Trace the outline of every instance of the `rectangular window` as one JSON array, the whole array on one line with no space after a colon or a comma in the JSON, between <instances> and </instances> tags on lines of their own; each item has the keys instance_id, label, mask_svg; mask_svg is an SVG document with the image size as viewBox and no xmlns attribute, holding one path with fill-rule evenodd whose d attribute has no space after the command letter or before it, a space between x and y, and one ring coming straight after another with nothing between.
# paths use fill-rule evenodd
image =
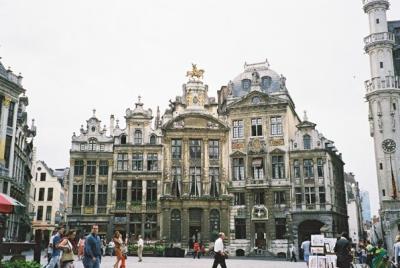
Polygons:
<instances>
[{"instance_id":1,"label":"rectangular window","mask_svg":"<svg viewBox=\"0 0 400 268\"><path fill-rule=\"evenodd\" d=\"M116 191L116 201L119 202L126 202L127 198L127 181L125 180L117 180Z\"/></svg>"},{"instance_id":2,"label":"rectangular window","mask_svg":"<svg viewBox=\"0 0 400 268\"><path fill-rule=\"evenodd\" d=\"M313 166L313 161L311 159L307 159L303 161L304 169L304 177L307 178L312 178L314 177Z\"/></svg>"},{"instance_id":3,"label":"rectangular window","mask_svg":"<svg viewBox=\"0 0 400 268\"><path fill-rule=\"evenodd\" d=\"M380 67L382 70L383 66L383 62L380 62Z\"/></svg>"},{"instance_id":4,"label":"rectangular window","mask_svg":"<svg viewBox=\"0 0 400 268\"><path fill-rule=\"evenodd\" d=\"M235 239L246 239L246 221L245 219L237 218L235 220Z\"/></svg>"},{"instance_id":5,"label":"rectangular window","mask_svg":"<svg viewBox=\"0 0 400 268\"><path fill-rule=\"evenodd\" d=\"M201 140L190 140L189 148L190 154L190 159L192 160L201 159Z\"/></svg>"},{"instance_id":6,"label":"rectangular window","mask_svg":"<svg viewBox=\"0 0 400 268\"><path fill-rule=\"evenodd\" d=\"M73 188L73 207L81 207L82 203L83 187L83 185L74 185Z\"/></svg>"},{"instance_id":7,"label":"rectangular window","mask_svg":"<svg viewBox=\"0 0 400 268\"><path fill-rule=\"evenodd\" d=\"M107 196L108 188L106 184L99 184L98 187L98 198L97 202L98 206L104 206L104 208L107 204Z\"/></svg>"},{"instance_id":8,"label":"rectangular window","mask_svg":"<svg viewBox=\"0 0 400 268\"><path fill-rule=\"evenodd\" d=\"M86 184L85 187L85 206L93 207L94 206L95 192L95 185L93 184Z\"/></svg>"},{"instance_id":9,"label":"rectangular window","mask_svg":"<svg viewBox=\"0 0 400 268\"><path fill-rule=\"evenodd\" d=\"M277 191L275 192L274 193L274 203L278 205L285 204L285 192L283 191Z\"/></svg>"},{"instance_id":10,"label":"rectangular window","mask_svg":"<svg viewBox=\"0 0 400 268\"><path fill-rule=\"evenodd\" d=\"M74 163L74 175L77 176L82 176L84 172L84 164L83 160L75 160Z\"/></svg>"},{"instance_id":11,"label":"rectangular window","mask_svg":"<svg viewBox=\"0 0 400 268\"><path fill-rule=\"evenodd\" d=\"M305 200L307 205L314 204L316 203L315 188L316 187L305 187Z\"/></svg>"},{"instance_id":12,"label":"rectangular window","mask_svg":"<svg viewBox=\"0 0 400 268\"><path fill-rule=\"evenodd\" d=\"M146 202L156 202L157 200L157 181L155 180L149 180L147 181L146 194Z\"/></svg>"},{"instance_id":13,"label":"rectangular window","mask_svg":"<svg viewBox=\"0 0 400 268\"><path fill-rule=\"evenodd\" d=\"M317 169L318 177L320 178L324 177L324 169L323 160L320 158L318 158L317 161Z\"/></svg>"},{"instance_id":14,"label":"rectangular window","mask_svg":"<svg viewBox=\"0 0 400 268\"><path fill-rule=\"evenodd\" d=\"M244 168L244 159L242 158L233 158L233 180L238 181L244 180L245 175Z\"/></svg>"},{"instance_id":15,"label":"rectangular window","mask_svg":"<svg viewBox=\"0 0 400 268\"><path fill-rule=\"evenodd\" d=\"M96 174L96 161L94 160L88 160L87 163L87 176L95 176Z\"/></svg>"},{"instance_id":16,"label":"rectangular window","mask_svg":"<svg viewBox=\"0 0 400 268\"><path fill-rule=\"evenodd\" d=\"M52 212L52 208L51 206L47 206L46 209L46 221L51 221L52 215L51 216Z\"/></svg>"},{"instance_id":17,"label":"rectangular window","mask_svg":"<svg viewBox=\"0 0 400 268\"><path fill-rule=\"evenodd\" d=\"M301 205L303 202L303 195L302 191L300 187L296 187L295 190L295 195L296 203L297 205Z\"/></svg>"},{"instance_id":18,"label":"rectangular window","mask_svg":"<svg viewBox=\"0 0 400 268\"><path fill-rule=\"evenodd\" d=\"M128 169L128 154L126 153L119 153L117 156L117 170L120 171L127 171Z\"/></svg>"},{"instance_id":19,"label":"rectangular window","mask_svg":"<svg viewBox=\"0 0 400 268\"><path fill-rule=\"evenodd\" d=\"M15 104L14 102L10 102L9 104L9 108L7 122L7 126L12 127L13 127L13 120L14 116Z\"/></svg>"},{"instance_id":20,"label":"rectangular window","mask_svg":"<svg viewBox=\"0 0 400 268\"><path fill-rule=\"evenodd\" d=\"M210 167L209 170L209 180L211 184L210 189L210 196L214 197L218 197L220 192L220 187L219 172L219 168L217 167Z\"/></svg>"},{"instance_id":21,"label":"rectangular window","mask_svg":"<svg viewBox=\"0 0 400 268\"><path fill-rule=\"evenodd\" d=\"M45 188L40 188L39 190L39 194L38 201L44 201Z\"/></svg>"},{"instance_id":22,"label":"rectangular window","mask_svg":"<svg viewBox=\"0 0 400 268\"><path fill-rule=\"evenodd\" d=\"M46 181L46 173L42 173L44 172L40 173L40 181Z\"/></svg>"},{"instance_id":23,"label":"rectangular window","mask_svg":"<svg viewBox=\"0 0 400 268\"><path fill-rule=\"evenodd\" d=\"M264 205L265 203L265 196L264 192L255 192L254 195L254 204L257 205Z\"/></svg>"},{"instance_id":24,"label":"rectangular window","mask_svg":"<svg viewBox=\"0 0 400 268\"><path fill-rule=\"evenodd\" d=\"M100 144L100 151L104 151L105 149L105 145L104 144Z\"/></svg>"},{"instance_id":25,"label":"rectangular window","mask_svg":"<svg viewBox=\"0 0 400 268\"><path fill-rule=\"evenodd\" d=\"M130 223L131 221L130 228L130 232L136 236L137 237L142 234L142 214L136 213L130 215Z\"/></svg>"},{"instance_id":26,"label":"rectangular window","mask_svg":"<svg viewBox=\"0 0 400 268\"><path fill-rule=\"evenodd\" d=\"M280 116L275 116L270 118L270 124L271 134L272 136L276 136L283 135L282 124L282 117Z\"/></svg>"},{"instance_id":27,"label":"rectangular window","mask_svg":"<svg viewBox=\"0 0 400 268\"><path fill-rule=\"evenodd\" d=\"M158 158L157 153L151 153L147 154L147 170L150 171L157 171L158 169Z\"/></svg>"},{"instance_id":28,"label":"rectangular window","mask_svg":"<svg viewBox=\"0 0 400 268\"><path fill-rule=\"evenodd\" d=\"M132 187L131 194L132 202L138 204L142 202L142 180L133 180L132 183Z\"/></svg>"},{"instance_id":29,"label":"rectangular window","mask_svg":"<svg viewBox=\"0 0 400 268\"><path fill-rule=\"evenodd\" d=\"M201 180L201 168L199 167L190 167L190 195L195 196L200 196L201 194L201 187L202 189Z\"/></svg>"},{"instance_id":30,"label":"rectangular window","mask_svg":"<svg viewBox=\"0 0 400 268\"><path fill-rule=\"evenodd\" d=\"M48 188L47 201L53 201L53 188Z\"/></svg>"},{"instance_id":31,"label":"rectangular window","mask_svg":"<svg viewBox=\"0 0 400 268\"><path fill-rule=\"evenodd\" d=\"M173 196L180 197L182 184L181 185L182 180L181 175L181 167L172 167L171 173L172 175L172 186L171 193Z\"/></svg>"},{"instance_id":32,"label":"rectangular window","mask_svg":"<svg viewBox=\"0 0 400 268\"><path fill-rule=\"evenodd\" d=\"M262 122L261 118L254 118L252 119L251 120L251 132L252 136L262 136Z\"/></svg>"},{"instance_id":33,"label":"rectangular window","mask_svg":"<svg viewBox=\"0 0 400 268\"><path fill-rule=\"evenodd\" d=\"M86 144L80 144L80 149L81 151L85 151L86 149Z\"/></svg>"},{"instance_id":34,"label":"rectangular window","mask_svg":"<svg viewBox=\"0 0 400 268\"><path fill-rule=\"evenodd\" d=\"M284 218L276 218L275 221L275 225L276 239L285 239L286 231L286 219Z\"/></svg>"},{"instance_id":35,"label":"rectangular window","mask_svg":"<svg viewBox=\"0 0 400 268\"><path fill-rule=\"evenodd\" d=\"M323 187L319 187L319 202L320 204L324 204L326 203L325 192L325 188Z\"/></svg>"},{"instance_id":36,"label":"rectangular window","mask_svg":"<svg viewBox=\"0 0 400 268\"><path fill-rule=\"evenodd\" d=\"M243 138L244 134L243 124L243 120L234 120L233 123L233 138Z\"/></svg>"},{"instance_id":37,"label":"rectangular window","mask_svg":"<svg viewBox=\"0 0 400 268\"><path fill-rule=\"evenodd\" d=\"M8 182L3 182L3 192L4 194L8 194Z\"/></svg>"},{"instance_id":38,"label":"rectangular window","mask_svg":"<svg viewBox=\"0 0 400 268\"><path fill-rule=\"evenodd\" d=\"M261 158L256 158L252 160L253 178L256 179L263 179L264 177L264 170L263 159Z\"/></svg>"},{"instance_id":39,"label":"rectangular window","mask_svg":"<svg viewBox=\"0 0 400 268\"><path fill-rule=\"evenodd\" d=\"M142 171L143 169L143 154L141 153L136 153L132 155L132 170L137 171Z\"/></svg>"},{"instance_id":40,"label":"rectangular window","mask_svg":"<svg viewBox=\"0 0 400 268\"><path fill-rule=\"evenodd\" d=\"M108 161L106 160L100 160L99 165L99 175L102 176L107 176L108 174Z\"/></svg>"},{"instance_id":41,"label":"rectangular window","mask_svg":"<svg viewBox=\"0 0 400 268\"><path fill-rule=\"evenodd\" d=\"M172 139L171 143L172 159L181 159L182 149L182 140L178 139Z\"/></svg>"},{"instance_id":42,"label":"rectangular window","mask_svg":"<svg viewBox=\"0 0 400 268\"><path fill-rule=\"evenodd\" d=\"M294 160L293 163L294 174L294 178L300 178L300 164L299 160Z\"/></svg>"},{"instance_id":43,"label":"rectangular window","mask_svg":"<svg viewBox=\"0 0 400 268\"><path fill-rule=\"evenodd\" d=\"M208 149L209 155L209 159L218 160L219 158L219 141L217 140L210 140L208 143L209 147Z\"/></svg>"},{"instance_id":44,"label":"rectangular window","mask_svg":"<svg viewBox=\"0 0 400 268\"><path fill-rule=\"evenodd\" d=\"M153 240L157 239L157 230L159 226L158 227L157 220L157 215L155 214L148 214L150 213L144 215L146 216L145 220L146 224L144 226L144 239L147 240Z\"/></svg>"},{"instance_id":45,"label":"rectangular window","mask_svg":"<svg viewBox=\"0 0 400 268\"><path fill-rule=\"evenodd\" d=\"M283 179L285 175L284 172L284 159L282 155L278 155L280 156L272 156L272 178L275 179Z\"/></svg>"},{"instance_id":46,"label":"rectangular window","mask_svg":"<svg viewBox=\"0 0 400 268\"><path fill-rule=\"evenodd\" d=\"M245 193L243 192L237 192L239 193L234 193L234 205L245 205Z\"/></svg>"},{"instance_id":47,"label":"rectangular window","mask_svg":"<svg viewBox=\"0 0 400 268\"><path fill-rule=\"evenodd\" d=\"M4 155L5 161L5 167L8 168L9 168L10 160L11 147L12 141L12 137L8 135L6 135L5 151Z\"/></svg>"},{"instance_id":48,"label":"rectangular window","mask_svg":"<svg viewBox=\"0 0 400 268\"><path fill-rule=\"evenodd\" d=\"M37 215L37 221L42 221L43 219L43 206L38 206Z\"/></svg>"}]
</instances>

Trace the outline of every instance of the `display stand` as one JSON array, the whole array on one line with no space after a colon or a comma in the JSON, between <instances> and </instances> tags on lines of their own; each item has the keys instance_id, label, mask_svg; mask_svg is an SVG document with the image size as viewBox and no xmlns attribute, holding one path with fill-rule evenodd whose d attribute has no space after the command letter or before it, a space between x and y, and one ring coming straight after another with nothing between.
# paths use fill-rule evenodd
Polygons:
<instances>
[{"instance_id":1,"label":"display stand","mask_svg":"<svg viewBox=\"0 0 400 268\"><path fill-rule=\"evenodd\" d=\"M336 243L336 238L325 238L324 235L311 235L311 245L309 261L309 268L336 268L336 262L337 258L334 251L334 247Z\"/></svg>"}]
</instances>

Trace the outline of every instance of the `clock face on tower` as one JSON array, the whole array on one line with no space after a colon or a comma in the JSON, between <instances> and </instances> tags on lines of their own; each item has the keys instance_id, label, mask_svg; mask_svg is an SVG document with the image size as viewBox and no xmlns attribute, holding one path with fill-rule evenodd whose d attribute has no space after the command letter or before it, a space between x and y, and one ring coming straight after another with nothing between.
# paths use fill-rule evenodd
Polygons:
<instances>
[{"instance_id":1,"label":"clock face on tower","mask_svg":"<svg viewBox=\"0 0 400 268\"><path fill-rule=\"evenodd\" d=\"M384 152L389 153L393 153L396 149L396 144L394 140L390 139L385 139L382 143L382 147L384 151Z\"/></svg>"}]
</instances>

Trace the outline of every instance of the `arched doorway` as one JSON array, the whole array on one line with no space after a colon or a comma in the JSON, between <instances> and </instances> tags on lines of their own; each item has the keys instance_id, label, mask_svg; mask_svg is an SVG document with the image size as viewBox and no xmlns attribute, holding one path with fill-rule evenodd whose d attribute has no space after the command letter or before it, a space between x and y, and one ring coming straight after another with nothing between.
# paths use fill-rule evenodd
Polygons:
<instances>
[{"instance_id":1,"label":"arched doorway","mask_svg":"<svg viewBox=\"0 0 400 268\"><path fill-rule=\"evenodd\" d=\"M320 221L316 220L306 220L302 222L301 222L298 227L298 247L299 251L301 254L299 255L302 255L300 248L302 242L307 240L311 238L311 235L315 234L319 234L321 233L320 228L325 224ZM299 257L302 258L302 256Z\"/></svg>"}]
</instances>

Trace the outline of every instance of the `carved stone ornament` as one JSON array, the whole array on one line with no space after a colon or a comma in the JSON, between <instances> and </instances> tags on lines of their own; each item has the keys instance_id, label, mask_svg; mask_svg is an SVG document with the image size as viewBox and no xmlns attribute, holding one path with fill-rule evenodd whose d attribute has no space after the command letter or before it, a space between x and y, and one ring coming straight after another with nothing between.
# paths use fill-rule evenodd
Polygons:
<instances>
[{"instance_id":1,"label":"carved stone ornament","mask_svg":"<svg viewBox=\"0 0 400 268\"><path fill-rule=\"evenodd\" d=\"M259 139L252 139L249 143L249 151L255 153L259 153L263 151L264 151L265 143L265 142Z\"/></svg>"},{"instance_id":2,"label":"carved stone ornament","mask_svg":"<svg viewBox=\"0 0 400 268\"><path fill-rule=\"evenodd\" d=\"M268 209L263 205L255 205L252 210L251 216L252 220L268 220Z\"/></svg>"}]
</instances>

